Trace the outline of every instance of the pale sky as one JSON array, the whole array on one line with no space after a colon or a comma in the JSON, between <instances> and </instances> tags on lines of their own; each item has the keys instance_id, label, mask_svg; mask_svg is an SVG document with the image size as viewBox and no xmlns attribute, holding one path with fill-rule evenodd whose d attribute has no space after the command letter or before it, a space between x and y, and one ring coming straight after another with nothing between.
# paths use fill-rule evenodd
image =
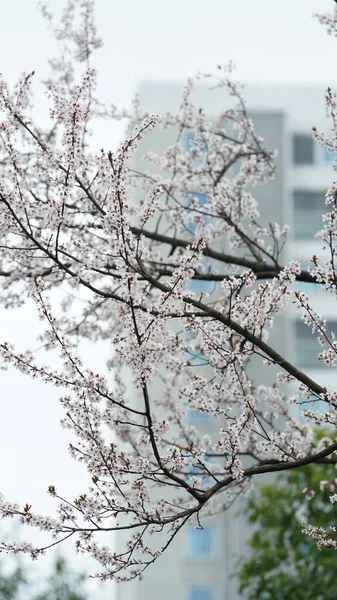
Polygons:
<instances>
[{"instance_id":1,"label":"pale sky","mask_svg":"<svg viewBox=\"0 0 337 600\"><path fill-rule=\"evenodd\" d=\"M237 67L237 77L244 81L318 84L322 86L322 98L326 85L333 85L336 75L337 40L327 36L322 26L312 16L313 12L333 9L334 0L169 0L165 2L157 0L97 0L97 22L99 32L105 41L105 47L96 55L102 94L119 105L128 103L140 80L164 80L183 81L198 71L215 72L217 65L233 60ZM71 498L85 490L76 488L77 478L84 483L83 471L67 456L67 443L70 437L61 428L58 422L61 415L57 400L57 391L51 391L44 385L29 380L20 375L0 372L1 389L0 452L0 490L12 501L33 504L41 510L47 510L53 504L46 499L45 490L50 483L69 492ZM0 28L0 69L12 83L24 71L35 70L38 78L43 79L46 75L46 59L54 53L54 45L36 8L36 0L2 0ZM0 313L0 339L14 339L23 349L33 345L37 323L26 309L10 314ZM62 0L52 0L49 4L56 11L62 4ZM42 95L36 105L46 103ZM97 354L88 349L87 358Z\"/></svg>"},{"instance_id":2,"label":"pale sky","mask_svg":"<svg viewBox=\"0 0 337 600\"><path fill-rule=\"evenodd\" d=\"M105 46L98 54L97 65L105 92L110 98L119 103L128 101L139 79L161 79L182 80L198 71L214 72L218 64L226 64L232 59L237 66L237 74L243 81L313 83L329 84L334 75L337 41L326 35L322 26L311 16L318 11L323 12L333 8L334 0L206 0L170 0L166 2L155 0L96 0L98 29L105 41ZM53 51L54 46L36 8L37 0L11 0L1 12L0 37L1 69L13 78L23 70L34 70L43 77L47 58ZM56 12L62 4L62 0L51 0L48 5Z\"/></svg>"}]
</instances>

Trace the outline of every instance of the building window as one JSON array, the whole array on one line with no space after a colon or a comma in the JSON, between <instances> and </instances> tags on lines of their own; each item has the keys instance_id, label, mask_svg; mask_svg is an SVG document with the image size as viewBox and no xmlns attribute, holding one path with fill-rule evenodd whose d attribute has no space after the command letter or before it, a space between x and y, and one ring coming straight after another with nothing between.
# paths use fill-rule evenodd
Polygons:
<instances>
[{"instance_id":1,"label":"building window","mask_svg":"<svg viewBox=\"0 0 337 600\"><path fill-rule=\"evenodd\" d=\"M198 346L197 344L193 344L193 341L196 340L197 336L196 332L186 332L184 335L186 342L186 349L185 360L189 361L190 365L203 365L208 363L208 358ZM188 289L191 289L191 286L189 284Z\"/></svg>"},{"instance_id":2,"label":"building window","mask_svg":"<svg viewBox=\"0 0 337 600\"><path fill-rule=\"evenodd\" d=\"M199 207L201 207L207 204L208 200L206 196L205 195L194 192L191 192L191 193L188 199L188 206L190 203L192 198L197 200L198 202Z\"/></svg>"},{"instance_id":3,"label":"building window","mask_svg":"<svg viewBox=\"0 0 337 600\"><path fill-rule=\"evenodd\" d=\"M296 165L306 165L314 163L314 140L311 136L305 135L295 135L293 139L293 160Z\"/></svg>"},{"instance_id":4,"label":"building window","mask_svg":"<svg viewBox=\"0 0 337 600\"><path fill-rule=\"evenodd\" d=\"M322 289L320 283L308 282L297 281L293 284L293 288L295 292L296 291L302 292L309 296L315 295L319 295L322 293Z\"/></svg>"},{"instance_id":5,"label":"building window","mask_svg":"<svg viewBox=\"0 0 337 600\"><path fill-rule=\"evenodd\" d=\"M297 405L297 410L294 411L296 419L302 424L306 423L306 418L303 413L307 410L311 410L323 414L329 411L329 407L328 403L314 399L315 400L310 401L303 398L304 399L300 399Z\"/></svg>"},{"instance_id":6,"label":"building window","mask_svg":"<svg viewBox=\"0 0 337 600\"><path fill-rule=\"evenodd\" d=\"M194 586L189 589L188 598L188 600L214 600L214 594L212 588L209 586Z\"/></svg>"},{"instance_id":7,"label":"building window","mask_svg":"<svg viewBox=\"0 0 337 600\"><path fill-rule=\"evenodd\" d=\"M206 155L208 151L206 142L201 140L199 145L199 139L198 144L194 144L193 141L195 137L195 133L191 131L184 134L183 141L183 147L185 151L189 152L196 151L200 155L196 158L195 165L199 165L203 162L205 153Z\"/></svg>"},{"instance_id":8,"label":"building window","mask_svg":"<svg viewBox=\"0 0 337 600\"><path fill-rule=\"evenodd\" d=\"M214 282L202 279L193 279L189 282L188 287L188 289L196 294L205 293L211 293L214 287Z\"/></svg>"},{"instance_id":9,"label":"building window","mask_svg":"<svg viewBox=\"0 0 337 600\"><path fill-rule=\"evenodd\" d=\"M326 147L324 147L323 149L322 147L323 153L323 160L324 164L331 165L333 162L337 157L337 152L328 152Z\"/></svg>"},{"instance_id":10,"label":"building window","mask_svg":"<svg viewBox=\"0 0 337 600\"><path fill-rule=\"evenodd\" d=\"M317 339L321 334L318 332L312 333L312 329L302 321L296 321L295 326L295 338L296 360L297 364L301 367L314 367L318 368L326 366L318 359L318 355L323 349L318 343ZM328 336L330 338L329 332L334 331L337 335L337 322L329 321L327 326Z\"/></svg>"},{"instance_id":11,"label":"building window","mask_svg":"<svg viewBox=\"0 0 337 600\"><path fill-rule=\"evenodd\" d=\"M195 410L189 409L188 412L188 419L189 423L194 424L198 424L209 423L211 419L211 415L208 413L201 410Z\"/></svg>"},{"instance_id":12,"label":"building window","mask_svg":"<svg viewBox=\"0 0 337 600\"><path fill-rule=\"evenodd\" d=\"M198 212L206 203L207 205L208 199L206 195L200 194L196 192L191 192L187 198L185 205L188 208L190 208L191 216L195 217L199 222L203 222L205 223L209 222L209 217ZM195 221L193 223L192 218L186 220L185 224L189 232L194 234L197 226ZM193 199L193 206L190 205ZM197 201L197 206L195 205L195 201Z\"/></svg>"},{"instance_id":13,"label":"building window","mask_svg":"<svg viewBox=\"0 0 337 600\"><path fill-rule=\"evenodd\" d=\"M319 365L317 356L320 350L317 340L317 334L312 334L311 328L302 321L296 321L295 328L295 335L296 361L299 366L313 366L318 367Z\"/></svg>"},{"instance_id":14,"label":"building window","mask_svg":"<svg viewBox=\"0 0 337 600\"><path fill-rule=\"evenodd\" d=\"M311 191L295 190L294 195L294 236L297 238L310 238L322 228L322 215L325 211L325 206L324 202L325 198L325 192L315 192Z\"/></svg>"},{"instance_id":15,"label":"building window","mask_svg":"<svg viewBox=\"0 0 337 600\"><path fill-rule=\"evenodd\" d=\"M215 552L215 548L214 529L210 527L203 527L202 529L198 529L194 527L187 527L185 531L187 540L187 552L188 556L195 558L201 558L210 557L214 556Z\"/></svg>"}]
</instances>

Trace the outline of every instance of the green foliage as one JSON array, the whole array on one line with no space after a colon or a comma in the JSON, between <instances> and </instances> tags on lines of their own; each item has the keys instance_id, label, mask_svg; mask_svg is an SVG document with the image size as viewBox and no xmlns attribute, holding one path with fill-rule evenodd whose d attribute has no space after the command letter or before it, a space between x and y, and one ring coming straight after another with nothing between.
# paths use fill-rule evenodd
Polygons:
<instances>
[{"instance_id":1,"label":"green foliage","mask_svg":"<svg viewBox=\"0 0 337 600\"><path fill-rule=\"evenodd\" d=\"M249 499L247 509L248 521L255 526L255 531L249 541L251 552L249 557L239 559L235 575L238 579L240 592L248 600L288 600L294 598L298 600L337 600L337 551L330 548L318 550L314 540L301 532L301 523L307 522L313 525L325 527L336 523L337 505L330 502L329 491L320 492L320 480L332 480L336 475L336 469L331 465L312 464L279 476L274 484L264 485ZM310 501L306 501L302 490L306 488L315 493Z\"/></svg>"},{"instance_id":2,"label":"green foliage","mask_svg":"<svg viewBox=\"0 0 337 600\"><path fill-rule=\"evenodd\" d=\"M23 572L20 568L16 568L14 572L9 575L5 575L0 570L0 600L16 600L22 588L26 583L26 579Z\"/></svg>"},{"instance_id":3,"label":"green foliage","mask_svg":"<svg viewBox=\"0 0 337 600\"><path fill-rule=\"evenodd\" d=\"M85 575L70 572L67 568L66 561L61 558L57 559L54 567L54 571L49 579L43 592L33 597L32 600L86 600L87 597L83 590L83 586L85 578Z\"/></svg>"},{"instance_id":4,"label":"green foliage","mask_svg":"<svg viewBox=\"0 0 337 600\"><path fill-rule=\"evenodd\" d=\"M66 561L59 557L54 564L54 569L50 576L41 585L41 581L37 582L27 576L27 572L21 568L17 568L9 575L4 575L0 570L0 600L18 600L24 598L28 600L87 600L87 596L83 587L85 576L77 573L73 573L67 568ZM34 594L34 587L38 587L43 590Z\"/></svg>"}]
</instances>

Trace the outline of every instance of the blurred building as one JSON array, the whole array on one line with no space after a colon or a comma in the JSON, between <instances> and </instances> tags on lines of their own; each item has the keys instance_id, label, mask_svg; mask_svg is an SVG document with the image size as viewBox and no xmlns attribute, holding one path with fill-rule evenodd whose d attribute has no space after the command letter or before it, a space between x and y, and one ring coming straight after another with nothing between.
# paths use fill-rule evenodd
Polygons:
<instances>
[{"instance_id":1,"label":"blurred building","mask_svg":"<svg viewBox=\"0 0 337 600\"><path fill-rule=\"evenodd\" d=\"M320 226L326 189L334 178L332 163L334 157L314 142L311 131L313 126L324 131L330 126L325 117L324 90L318 88L269 85L249 85L244 91L249 115L254 121L257 133L264 138L267 150L278 149L276 180L254 189L254 195L258 199L262 225L272 221L290 225L290 234L283 260L295 258L301 261L303 269L307 267L313 254L319 254L320 243L312 239ZM244 499L233 504L231 509L208 521L203 530L185 527L160 559L146 571L142 582L134 581L118 586L118 600L218 600L237 600L236 582L232 577L237 555L247 553L246 541L251 532L245 520L244 511L238 516L238 510L244 508ZM281 354L290 357L314 379L327 386L332 373L317 367L317 343L309 328L304 325L297 311L290 309L289 314L276 320L271 340ZM181 86L164 83L143 83L138 90L141 104L146 110L162 113L177 110L181 99ZM220 91L209 91L203 87L195 89L194 102L205 109L211 119L224 107L224 97ZM331 319L331 329L337 330L337 318L319 287L312 284L297 284L297 288L314 294L318 309ZM175 141L173 131L154 132L144 139L143 151L159 151ZM207 433L212 427L206 414L191 412L191 421ZM255 381L268 383L269 371L262 372L262 366L256 366ZM135 168L141 170L148 167L140 162L135 164Z\"/></svg>"}]
</instances>

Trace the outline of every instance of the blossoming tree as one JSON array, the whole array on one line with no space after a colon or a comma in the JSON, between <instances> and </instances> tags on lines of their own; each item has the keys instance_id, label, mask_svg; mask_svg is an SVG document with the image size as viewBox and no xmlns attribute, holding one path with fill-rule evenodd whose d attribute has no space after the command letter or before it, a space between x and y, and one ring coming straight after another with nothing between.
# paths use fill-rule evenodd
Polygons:
<instances>
[{"instance_id":1,"label":"blossoming tree","mask_svg":"<svg viewBox=\"0 0 337 600\"><path fill-rule=\"evenodd\" d=\"M22 522L51 533L51 544L73 536L78 551L91 554L101 563L103 579L125 580L139 576L167 547L186 522L202 523L205 517L226 508L249 487L255 475L297 468L314 462L336 461L337 443L334 432L337 416L337 390L319 385L274 348L268 335L275 317L285 312L289 302L295 302L304 320L318 341L318 359L334 370L337 356L337 341L327 322L312 309L310 299L292 285L297 281L311 282L329 294L336 295L336 186L331 185L322 204L323 224L317 222L317 237L325 248L321 256L313 256L310 268L302 268L298 261L280 263L288 229L272 222L267 228L259 225L258 205L251 191L274 177L274 154L266 151L250 120L239 86L223 73L215 85L232 99L232 109L225 108L212 123L190 100L193 81L184 88L179 114L143 114L139 106L131 117L97 101L92 56L101 43L96 33L91 0L69 0L60 24L53 29L62 48L61 58L51 62L51 77L46 83L51 105L49 130L30 119L32 73L22 75L13 91L0 79L0 253L1 301L4 308L16 307L31 297L46 327L45 344L59 350L61 367L39 365L31 353L0 339L1 358L27 375L61 388L65 424L78 440L69 446L72 457L86 465L89 477L88 490L74 501L66 501L52 484L48 490L58 503L57 517L36 515L28 504L24 508L1 499L1 517L16 517ZM98 117L127 119L127 136L117 149L93 154L90 149L90 125ZM142 139L152 130L173 129L177 140L159 156L151 153L146 156L151 166L147 173L134 170L133 155L141 150ZM94 343L101 339L112 343L107 375L95 372L82 361L73 334ZM337 110L335 93L328 89L325 103L331 119L331 131L326 136L314 130L314 136L330 153L337 150ZM215 434L205 436L185 418L189 410L209 414ZM249 367L253 357L276 373L272 385L255 382ZM326 412L305 411L305 421L294 419L294 405L315 399L325 402ZM121 552L102 544L103 533L120 530L129 536ZM327 531L312 526L306 528L323 545L335 546L335 528ZM38 555L46 549L3 541L0 548ZM315 442L311 426L331 426L331 436ZM337 9L332 15L319 17L330 32L337 32ZM81 314L70 312L74 289L82 297ZM191 291L194 280L212 283L209 293ZM181 142L186 132L192 135L187 151ZM53 18L44 6L44 16L53 27ZM78 64L85 71L77 82ZM55 304L62 292L61 312ZM331 500L337 499L332 481Z\"/></svg>"}]
</instances>

